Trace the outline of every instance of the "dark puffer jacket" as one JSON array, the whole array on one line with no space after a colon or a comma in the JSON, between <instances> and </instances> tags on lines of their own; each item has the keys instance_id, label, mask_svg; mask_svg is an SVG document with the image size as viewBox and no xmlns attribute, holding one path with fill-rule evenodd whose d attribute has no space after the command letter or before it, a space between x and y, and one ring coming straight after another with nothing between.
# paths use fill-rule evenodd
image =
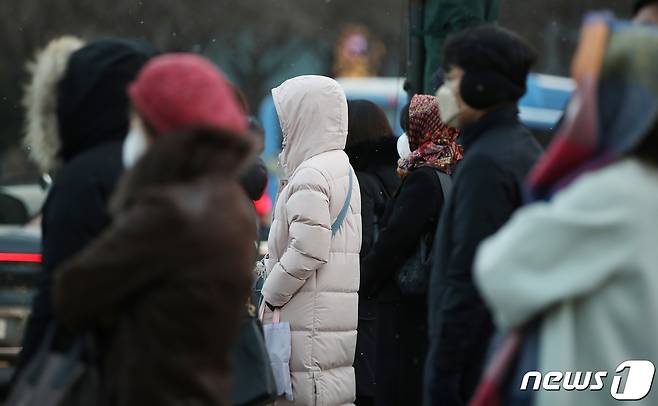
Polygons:
<instances>
[{"instance_id":1,"label":"dark puffer jacket","mask_svg":"<svg viewBox=\"0 0 658 406\"><path fill-rule=\"evenodd\" d=\"M106 347L103 354L106 395L114 405L213 405L226 405L230 384L229 350L236 336L250 286L255 251L253 242L256 237L253 208L238 180L238 172L248 148L246 141L238 136L207 131L171 135L156 142L145 156L121 183L112 204L113 223L101 236L79 255L58 269L54 295L56 316L60 322L75 330L90 328L101 332Z\"/></svg>"}]
</instances>

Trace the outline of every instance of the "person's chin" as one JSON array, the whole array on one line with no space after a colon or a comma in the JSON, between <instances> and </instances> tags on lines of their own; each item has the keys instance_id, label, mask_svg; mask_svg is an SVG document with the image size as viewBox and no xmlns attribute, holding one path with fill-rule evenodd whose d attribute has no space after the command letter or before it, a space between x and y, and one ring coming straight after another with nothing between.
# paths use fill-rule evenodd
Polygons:
<instances>
[{"instance_id":1,"label":"person's chin","mask_svg":"<svg viewBox=\"0 0 658 406\"><path fill-rule=\"evenodd\" d=\"M449 127L457 129L462 129L465 124L462 121L459 117L456 117L445 124Z\"/></svg>"}]
</instances>

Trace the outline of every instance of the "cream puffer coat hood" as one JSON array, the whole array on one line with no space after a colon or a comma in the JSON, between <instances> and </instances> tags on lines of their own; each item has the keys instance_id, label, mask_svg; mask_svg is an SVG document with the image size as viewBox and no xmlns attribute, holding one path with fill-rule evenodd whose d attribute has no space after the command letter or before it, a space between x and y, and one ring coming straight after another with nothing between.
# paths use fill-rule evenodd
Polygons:
<instances>
[{"instance_id":1,"label":"cream puffer coat hood","mask_svg":"<svg viewBox=\"0 0 658 406\"><path fill-rule=\"evenodd\" d=\"M350 166L348 157L343 151L347 135L347 102L343 91L335 80L319 76L302 76L287 81L272 92L284 136L284 147L280 160L289 178L287 184L280 192L269 237L269 255L266 261L267 278L263 288L263 296L268 303L281 308L281 320L290 322L292 334L292 354L290 363L295 405L336 405L353 404L355 397L355 375L352 367L356 345L358 312L359 256L361 242L360 193L357 178L353 176L352 193L348 213L341 227L332 238L331 228L348 197ZM268 310L265 317L266 324L271 315Z\"/></svg>"}]
</instances>

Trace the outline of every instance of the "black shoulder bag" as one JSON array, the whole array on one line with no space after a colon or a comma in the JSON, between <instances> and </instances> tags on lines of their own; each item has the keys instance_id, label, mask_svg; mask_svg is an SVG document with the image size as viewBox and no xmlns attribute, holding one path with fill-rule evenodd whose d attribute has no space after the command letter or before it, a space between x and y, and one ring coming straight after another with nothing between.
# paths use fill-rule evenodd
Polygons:
<instances>
[{"instance_id":1,"label":"black shoulder bag","mask_svg":"<svg viewBox=\"0 0 658 406\"><path fill-rule=\"evenodd\" d=\"M430 233L424 233L421 237L420 242L416 251L403 265L397 273L396 282L402 294L411 296L418 295L422 295L427 292L429 284L429 276L431 271L432 261L432 254L431 237ZM452 186L452 180L449 174L436 170L435 172L440 182L445 204L449 192Z\"/></svg>"}]
</instances>

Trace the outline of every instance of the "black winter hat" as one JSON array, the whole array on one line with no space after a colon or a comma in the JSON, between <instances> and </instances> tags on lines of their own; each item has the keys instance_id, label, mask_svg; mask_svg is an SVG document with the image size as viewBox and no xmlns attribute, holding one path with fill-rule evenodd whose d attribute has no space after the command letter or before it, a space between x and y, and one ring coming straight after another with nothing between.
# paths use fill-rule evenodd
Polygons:
<instances>
[{"instance_id":1,"label":"black winter hat","mask_svg":"<svg viewBox=\"0 0 658 406\"><path fill-rule=\"evenodd\" d=\"M119 39L102 39L90 43L72 54L63 77L58 85L57 113L61 145L59 156L65 161L72 159L81 152L109 141L123 139L128 131L130 105L126 90L127 85L132 82L144 64L158 53L152 46L144 42Z\"/></svg>"},{"instance_id":2,"label":"black winter hat","mask_svg":"<svg viewBox=\"0 0 658 406\"><path fill-rule=\"evenodd\" d=\"M510 31L492 26L482 26L464 31L449 38L445 46L444 70L448 71L453 65L466 71L460 87L461 96L467 104L474 108L483 109L505 102L516 102L525 94L527 77L536 60L536 54L524 40Z\"/></svg>"}]
</instances>

